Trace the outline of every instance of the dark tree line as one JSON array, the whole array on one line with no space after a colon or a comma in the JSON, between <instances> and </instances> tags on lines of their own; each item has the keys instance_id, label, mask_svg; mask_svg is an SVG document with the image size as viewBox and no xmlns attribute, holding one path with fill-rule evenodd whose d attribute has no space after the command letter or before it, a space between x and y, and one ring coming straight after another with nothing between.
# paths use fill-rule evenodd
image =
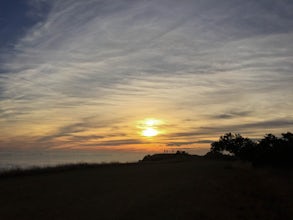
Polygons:
<instances>
[{"instance_id":1,"label":"dark tree line","mask_svg":"<svg viewBox=\"0 0 293 220\"><path fill-rule=\"evenodd\" d=\"M264 138L258 141L250 140L252 139L242 137L240 134L236 134L228 133L220 137L218 141L212 143L209 155L220 155L229 154L235 157L245 161L251 161L254 165L263 166L286 167L293 167L293 134L289 132L281 134L283 135L279 138L272 134L268 134L264 136Z\"/></svg>"}]
</instances>

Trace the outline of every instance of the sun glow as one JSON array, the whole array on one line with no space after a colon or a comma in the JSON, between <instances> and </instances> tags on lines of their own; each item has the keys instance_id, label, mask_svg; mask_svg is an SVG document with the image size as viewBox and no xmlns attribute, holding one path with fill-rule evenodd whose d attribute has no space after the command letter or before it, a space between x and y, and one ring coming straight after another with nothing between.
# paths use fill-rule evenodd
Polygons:
<instances>
[{"instance_id":1,"label":"sun glow","mask_svg":"<svg viewBox=\"0 0 293 220\"><path fill-rule=\"evenodd\" d=\"M146 137L152 137L158 135L158 131L156 129L152 128L148 128L142 131L142 135Z\"/></svg>"},{"instance_id":2,"label":"sun glow","mask_svg":"<svg viewBox=\"0 0 293 220\"><path fill-rule=\"evenodd\" d=\"M159 124L160 121L155 119L146 119L145 121L145 125L148 126L153 126Z\"/></svg>"}]
</instances>

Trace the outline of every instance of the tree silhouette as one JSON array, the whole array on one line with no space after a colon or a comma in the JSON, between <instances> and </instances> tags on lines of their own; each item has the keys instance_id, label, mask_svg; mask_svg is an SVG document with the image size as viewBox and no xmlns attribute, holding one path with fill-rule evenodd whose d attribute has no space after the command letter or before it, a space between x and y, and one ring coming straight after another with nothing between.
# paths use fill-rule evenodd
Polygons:
<instances>
[{"instance_id":1,"label":"tree silhouette","mask_svg":"<svg viewBox=\"0 0 293 220\"><path fill-rule=\"evenodd\" d=\"M291 144L293 144L293 134L290 132L286 132L288 133L282 133L283 140L288 143Z\"/></svg>"},{"instance_id":2,"label":"tree silhouette","mask_svg":"<svg viewBox=\"0 0 293 220\"><path fill-rule=\"evenodd\" d=\"M246 158L244 157L249 157L250 151L255 148L255 144L252 140L243 137L239 134L226 133L225 135L220 137L219 141L211 143L211 151L223 153L228 152L233 155L237 157L243 157L244 160Z\"/></svg>"},{"instance_id":3,"label":"tree silhouette","mask_svg":"<svg viewBox=\"0 0 293 220\"><path fill-rule=\"evenodd\" d=\"M280 147L280 151L282 152L279 152L280 158L282 161L283 166L289 167L293 167L293 158L292 160L293 152L293 134L289 132L282 134L282 144Z\"/></svg>"},{"instance_id":4,"label":"tree silhouette","mask_svg":"<svg viewBox=\"0 0 293 220\"><path fill-rule=\"evenodd\" d=\"M263 166L263 165L268 166L266 165L277 167L293 167L293 162L292 158L293 154L293 134L289 132L283 133L281 139L272 134L268 134L264 136L264 138L257 142L253 141L248 138L244 138L239 134L226 133L225 135L220 137L219 141L213 142L211 145L210 153L219 154L224 154L227 152L236 157L242 160L251 161L254 165Z\"/></svg>"}]
</instances>

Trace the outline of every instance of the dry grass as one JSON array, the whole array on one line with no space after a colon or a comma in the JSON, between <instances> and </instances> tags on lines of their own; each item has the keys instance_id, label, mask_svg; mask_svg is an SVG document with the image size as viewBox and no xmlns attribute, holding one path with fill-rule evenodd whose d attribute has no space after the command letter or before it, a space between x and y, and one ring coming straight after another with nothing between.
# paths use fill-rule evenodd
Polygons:
<instances>
[{"instance_id":1,"label":"dry grass","mask_svg":"<svg viewBox=\"0 0 293 220\"><path fill-rule=\"evenodd\" d=\"M88 165L77 166L72 169L59 169L59 171L28 173L24 175L8 175L0 177L0 219L43 219L173 219L226 219L242 219L287 220L293 216L293 175L291 171L282 171L259 169L255 169L246 164L230 161L213 161L201 159L195 159L191 161L175 162L99 165L92 166Z\"/></svg>"}]
</instances>

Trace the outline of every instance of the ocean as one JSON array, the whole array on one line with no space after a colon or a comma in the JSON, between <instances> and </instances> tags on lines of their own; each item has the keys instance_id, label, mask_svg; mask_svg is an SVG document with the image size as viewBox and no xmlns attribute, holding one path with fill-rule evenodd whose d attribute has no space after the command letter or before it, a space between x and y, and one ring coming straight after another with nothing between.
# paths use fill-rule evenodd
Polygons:
<instances>
[{"instance_id":1,"label":"ocean","mask_svg":"<svg viewBox=\"0 0 293 220\"><path fill-rule=\"evenodd\" d=\"M43 151L33 151L29 150L27 151L21 150L23 151L8 151L0 152L0 171L20 168L25 169L35 167L43 167L61 165L65 164L84 163L101 163L122 162L120 163L129 162L136 162L143 158L146 153L144 152L135 152L111 151L107 152L91 151L80 151L76 150L70 151L71 150Z\"/></svg>"}]
</instances>

